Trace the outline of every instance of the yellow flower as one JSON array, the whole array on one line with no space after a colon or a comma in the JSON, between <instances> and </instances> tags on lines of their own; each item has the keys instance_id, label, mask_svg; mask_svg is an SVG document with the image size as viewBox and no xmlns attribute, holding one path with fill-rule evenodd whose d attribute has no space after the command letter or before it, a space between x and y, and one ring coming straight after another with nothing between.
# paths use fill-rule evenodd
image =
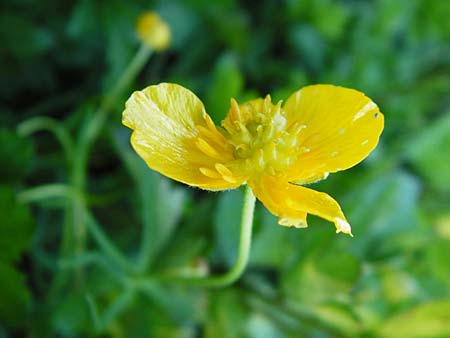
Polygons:
<instances>
[{"instance_id":1,"label":"yellow flower","mask_svg":"<svg viewBox=\"0 0 450 338\"><path fill-rule=\"evenodd\" d=\"M162 51L168 48L171 38L170 29L166 22L157 14L154 12L148 12L139 16L137 21L136 28L138 35L142 42L146 44L150 47L158 51Z\"/></svg>"},{"instance_id":2,"label":"yellow flower","mask_svg":"<svg viewBox=\"0 0 450 338\"><path fill-rule=\"evenodd\" d=\"M260 98L239 105L235 100L231 98L231 107L221 127L215 125L197 96L187 89L176 84L163 83L134 92L127 102L123 117L123 124L133 130L131 141L133 148L153 170L180 182L207 190L220 190L236 188L243 184L249 184L258 199L275 215L279 217L279 224L286 226L307 227L306 214L316 215L334 223L338 232L351 234L351 228L337 202L326 194L302 186L323 179L331 173L350 168L364 159L376 146L384 124L384 118L376 104L362 93L355 90L331 85L314 85L305 87L292 94L283 106L281 101L274 106L269 95L264 99Z\"/></svg>"}]
</instances>

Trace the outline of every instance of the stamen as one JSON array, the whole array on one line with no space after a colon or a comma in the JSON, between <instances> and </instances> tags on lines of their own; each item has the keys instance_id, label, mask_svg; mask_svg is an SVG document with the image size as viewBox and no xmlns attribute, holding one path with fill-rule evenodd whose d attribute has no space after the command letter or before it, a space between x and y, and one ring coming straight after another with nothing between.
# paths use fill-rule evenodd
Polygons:
<instances>
[{"instance_id":1,"label":"stamen","mask_svg":"<svg viewBox=\"0 0 450 338\"><path fill-rule=\"evenodd\" d=\"M237 101L233 98L231 98L230 101L231 107L232 119L235 120L241 121L242 119L240 111L239 103L238 105Z\"/></svg>"},{"instance_id":2,"label":"stamen","mask_svg":"<svg viewBox=\"0 0 450 338\"><path fill-rule=\"evenodd\" d=\"M276 161L278 158L278 154L276 149L276 145L275 142L272 141L269 145L268 148L268 150L271 155L272 159Z\"/></svg>"},{"instance_id":3,"label":"stamen","mask_svg":"<svg viewBox=\"0 0 450 338\"><path fill-rule=\"evenodd\" d=\"M226 140L223 136L223 135L218 132L216 133L209 129L203 126L199 125L196 126L196 127L199 132L202 135L200 136L205 136L216 142L218 142L221 146Z\"/></svg>"},{"instance_id":4,"label":"stamen","mask_svg":"<svg viewBox=\"0 0 450 338\"><path fill-rule=\"evenodd\" d=\"M297 136L293 137L288 141L288 145L291 147L295 147L296 146L298 141L297 142L297 137L295 137Z\"/></svg>"},{"instance_id":5,"label":"stamen","mask_svg":"<svg viewBox=\"0 0 450 338\"><path fill-rule=\"evenodd\" d=\"M279 100L276 105L275 108L276 106L276 113L280 113L281 111L281 106L283 102L283 100Z\"/></svg>"},{"instance_id":6,"label":"stamen","mask_svg":"<svg viewBox=\"0 0 450 338\"><path fill-rule=\"evenodd\" d=\"M215 165L215 169L223 176L233 176L233 174L231 170L230 170L224 165L220 163L216 163Z\"/></svg>"},{"instance_id":7,"label":"stamen","mask_svg":"<svg viewBox=\"0 0 450 338\"><path fill-rule=\"evenodd\" d=\"M263 109L265 112L269 112L271 108L271 98L270 94L267 94L265 98L264 99Z\"/></svg>"},{"instance_id":8,"label":"stamen","mask_svg":"<svg viewBox=\"0 0 450 338\"><path fill-rule=\"evenodd\" d=\"M216 127L213 121L209 115L207 114L205 115L204 116L208 129L209 127L212 130L216 130Z\"/></svg>"},{"instance_id":9,"label":"stamen","mask_svg":"<svg viewBox=\"0 0 450 338\"><path fill-rule=\"evenodd\" d=\"M223 160L223 154L222 156L208 143L203 139L201 138L197 138L196 145L203 153L215 159L222 160Z\"/></svg>"},{"instance_id":10,"label":"stamen","mask_svg":"<svg viewBox=\"0 0 450 338\"><path fill-rule=\"evenodd\" d=\"M264 153L263 149L259 149L258 154L258 164L262 169L264 166L265 162L264 157Z\"/></svg>"},{"instance_id":11,"label":"stamen","mask_svg":"<svg viewBox=\"0 0 450 338\"><path fill-rule=\"evenodd\" d=\"M238 125L241 132L242 141L246 143L248 143L250 142L252 138L250 133L247 128L243 123L239 122Z\"/></svg>"},{"instance_id":12,"label":"stamen","mask_svg":"<svg viewBox=\"0 0 450 338\"><path fill-rule=\"evenodd\" d=\"M233 177L229 176L223 176L222 178L226 181L230 183L235 184L239 182L238 180Z\"/></svg>"},{"instance_id":13,"label":"stamen","mask_svg":"<svg viewBox=\"0 0 450 338\"><path fill-rule=\"evenodd\" d=\"M217 179L222 178L220 174L215 171L208 168L202 167L199 168L199 169L202 174L210 178Z\"/></svg>"},{"instance_id":14,"label":"stamen","mask_svg":"<svg viewBox=\"0 0 450 338\"><path fill-rule=\"evenodd\" d=\"M296 121L289 127L288 132L291 134L296 135L303 129L307 128L307 125L299 123L300 122Z\"/></svg>"}]
</instances>

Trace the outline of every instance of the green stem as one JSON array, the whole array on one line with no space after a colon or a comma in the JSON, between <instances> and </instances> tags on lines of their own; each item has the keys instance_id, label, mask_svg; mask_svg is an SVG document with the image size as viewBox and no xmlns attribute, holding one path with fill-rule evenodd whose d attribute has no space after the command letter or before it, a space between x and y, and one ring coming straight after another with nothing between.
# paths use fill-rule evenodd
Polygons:
<instances>
[{"instance_id":1,"label":"green stem","mask_svg":"<svg viewBox=\"0 0 450 338\"><path fill-rule=\"evenodd\" d=\"M62 145L65 155L67 163L71 163L73 156L73 142L71 137L65 128L59 122L54 119L47 117L34 117L20 123L17 130L20 135L27 136L37 131L42 130L46 130L53 133Z\"/></svg>"},{"instance_id":2,"label":"green stem","mask_svg":"<svg viewBox=\"0 0 450 338\"><path fill-rule=\"evenodd\" d=\"M95 219L88 210L84 210L84 215L86 218L86 222L90 233L93 237L96 242L106 255L114 261L118 265L124 270L129 270L130 264L129 262L117 248L109 239Z\"/></svg>"},{"instance_id":3,"label":"green stem","mask_svg":"<svg viewBox=\"0 0 450 338\"><path fill-rule=\"evenodd\" d=\"M255 201L255 197L250 187L248 185L246 188L242 212L240 235L240 240L237 259L234 266L226 273L219 276L215 276L192 278L182 278L181 280L201 286L210 287L224 287L230 285L240 278L248 262L250 253L253 220Z\"/></svg>"},{"instance_id":4,"label":"green stem","mask_svg":"<svg viewBox=\"0 0 450 338\"><path fill-rule=\"evenodd\" d=\"M69 186L64 184L49 184L47 185L43 185L21 191L17 196L18 201L22 203L27 203L32 202L49 199L49 198L62 197L70 199L74 198L74 193L73 189Z\"/></svg>"},{"instance_id":5,"label":"green stem","mask_svg":"<svg viewBox=\"0 0 450 338\"><path fill-rule=\"evenodd\" d=\"M152 53L152 50L145 45L143 43L135 56L115 85L104 98L100 105L99 109L95 112L89 122L85 126L84 130L80 136L80 142L76 154L76 164L74 168L74 179L79 186L84 186L85 182L85 174L90 147L98 135L106 121L107 114L113 106L114 102L132 82L143 67Z\"/></svg>"},{"instance_id":6,"label":"green stem","mask_svg":"<svg viewBox=\"0 0 450 338\"><path fill-rule=\"evenodd\" d=\"M99 108L85 125L81 132L77 146L75 150L75 159L72 171L72 183L74 187L80 194L80 198L73 201L72 210L73 227L76 241L75 252L81 254L84 250L86 238L86 226L83 215L86 210L86 202L83 194L86 185L87 169L88 159L91 147L104 125L106 121L108 113L114 105L115 101L133 81L146 63L152 52L150 48L142 44L135 56L115 85L104 98Z\"/></svg>"},{"instance_id":7,"label":"green stem","mask_svg":"<svg viewBox=\"0 0 450 338\"><path fill-rule=\"evenodd\" d=\"M80 216L85 218L88 228L96 243L113 261L124 269L128 268L130 264L123 254L122 254L110 240L96 220L94 216L85 207L81 212L82 216ZM48 184L25 190L21 192L17 195L18 200L23 203L35 202L52 198L61 197L65 198L68 200L76 200L80 197L76 193L70 186L62 184ZM76 256L81 259L88 257L91 259L95 256L81 254Z\"/></svg>"},{"instance_id":8,"label":"green stem","mask_svg":"<svg viewBox=\"0 0 450 338\"><path fill-rule=\"evenodd\" d=\"M85 297L92 323L96 332L99 332L101 328L101 323L97 305L94 299L91 294L86 294Z\"/></svg>"},{"instance_id":9,"label":"green stem","mask_svg":"<svg viewBox=\"0 0 450 338\"><path fill-rule=\"evenodd\" d=\"M116 84L106 96L99 108L99 112L107 111L111 108L118 96L120 96L127 87L131 85L134 80L139 72L140 72L151 55L153 50L143 43L140 48L119 79Z\"/></svg>"}]
</instances>

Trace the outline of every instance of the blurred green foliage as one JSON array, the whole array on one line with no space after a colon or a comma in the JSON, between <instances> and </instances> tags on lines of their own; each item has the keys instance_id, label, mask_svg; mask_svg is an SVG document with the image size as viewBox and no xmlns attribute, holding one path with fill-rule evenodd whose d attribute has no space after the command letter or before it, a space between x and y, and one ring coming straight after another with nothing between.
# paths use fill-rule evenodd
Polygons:
<instances>
[{"instance_id":1,"label":"blurred green foliage","mask_svg":"<svg viewBox=\"0 0 450 338\"><path fill-rule=\"evenodd\" d=\"M5 0L0 6L0 184L0 337L247 337L268 338L301 337L450 338L450 0L271 0L258 2L227 0L96 1L92 0L65 1ZM295 90L310 83L331 83L356 88L375 100L385 115L386 125L379 147L363 164L314 185L315 189L328 192L339 201L353 227L355 238L335 235L332 225L313 217L307 230L289 229L278 226L273 215L257 204L251 260L243 278L230 288L210 290L171 280L171 274L221 273L233 264L237 252L242 190L209 193L182 186L149 170L128 145L129 131L120 124L120 114L129 92L162 81L180 83L197 93L216 122L225 117L231 96L240 101L271 93L274 100L284 99ZM152 56L134 83L117 97L98 138L87 145L88 163L79 165L83 140L99 104L127 66L140 45L133 30L136 16L148 9L155 10L171 25L173 41L169 51ZM82 178L73 177L76 167L82 170Z\"/></svg>"}]
</instances>

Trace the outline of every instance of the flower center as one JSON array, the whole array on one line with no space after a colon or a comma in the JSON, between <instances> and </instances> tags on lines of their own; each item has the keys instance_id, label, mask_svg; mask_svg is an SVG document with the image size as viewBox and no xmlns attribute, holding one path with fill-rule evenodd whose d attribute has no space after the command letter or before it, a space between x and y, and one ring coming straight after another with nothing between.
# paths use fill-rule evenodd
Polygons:
<instances>
[{"instance_id":1,"label":"flower center","mask_svg":"<svg viewBox=\"0 0 450 338\"><path fill-rule=\"evenodd\" d=\"M229 141L234 147L234 154L237 159L244 160L246 169L252 172L256 171L261 172L265 171L272 175L278 176L283 174L288 167L296 161L300 153L309 151L310 150L298 144L298 135L300 131L307 127L296 122L288 124L285 112L281 107L281 101L274 105L271 102L269 95L264 99L258 99L240 105L234 100L231 101L231 107L227 117L222 124L229 135Z\"/></svg>"}]
</instances>

